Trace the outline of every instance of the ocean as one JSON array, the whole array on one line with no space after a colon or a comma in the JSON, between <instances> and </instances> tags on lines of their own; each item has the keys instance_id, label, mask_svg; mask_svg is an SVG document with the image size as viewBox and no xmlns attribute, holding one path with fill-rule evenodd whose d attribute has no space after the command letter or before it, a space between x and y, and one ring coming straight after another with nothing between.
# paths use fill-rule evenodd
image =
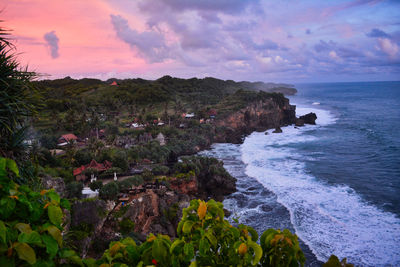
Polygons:
<instances>
[{"instance_id":1,"label":"ocean","mask_svg":"<svg viewBox=\"0 0 400 267\"><path fill-rule=\"evenodd\" d=\"M201 153L223 160L225 168L238 180L237 185L238 191L225 199L224 206L233 212L230 218L238 218L241 223L251 225L260 233L271 227L282 229L287 228L298 235L307 258L306 266L318 266L333 254L341 258L346 257L349 262L362 266L400 266L400 183L400 82L367 82L363 83L341 83L297 84L298 94L290 97L290 103L296 105L296 115L302 115L314 111L317 115L317 125L309 125L297 128L293 126L284 127L282 134L255 132L248 136L241 145L227 144L214 144L210 150Z\"/></svg>"}]
</instances>

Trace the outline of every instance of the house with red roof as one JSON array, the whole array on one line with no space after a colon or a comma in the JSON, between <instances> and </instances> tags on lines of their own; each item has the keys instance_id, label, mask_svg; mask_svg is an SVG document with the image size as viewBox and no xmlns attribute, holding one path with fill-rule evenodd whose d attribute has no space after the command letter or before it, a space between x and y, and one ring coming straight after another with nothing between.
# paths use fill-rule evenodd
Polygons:
<instances>
[{"instance_id":1,"label":"house with red roof","mask_svg":"<svg viewBox=\"0 0 400 267\"><path fill-rule=\"evenodd\" d=\"M64 146L72 142L76 142L78 139L78 137L72 133L67 133L69 134L65 134L61 136L58 140L58 146Z\"/></svg>"},{"instance_id":2,"label":"house with red roof","mask_svg":"<svg viewBox=\"0 0 400 267\"><path fill-rule=\"evenodd\" d=\"M89 169L93 169L99 172L105 171L111 168L112 167L112 163L106 160L102 163L98 163L96 160L92 159L92 160L89 164L85 165L83 165L73 170L73 174L76 178L77 181L82 181L86 180L86 176L84 172L85 170Z\"/></svg>"},{"instance_id":3,"label":"house with red roof","mask_svg":"<svg viewBox=\"0 0 400 267\"><path fill-rule=\"evenodd\" d=\"M118 86L117 82L115 81L113 81L110 85L114 86Z\"/></svg>"}]
</instances>

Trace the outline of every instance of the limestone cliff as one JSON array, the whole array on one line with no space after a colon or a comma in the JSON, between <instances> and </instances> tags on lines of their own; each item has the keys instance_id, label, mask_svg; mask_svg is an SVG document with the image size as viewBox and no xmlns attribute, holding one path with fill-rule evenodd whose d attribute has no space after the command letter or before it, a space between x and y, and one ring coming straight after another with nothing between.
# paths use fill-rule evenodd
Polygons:
<instances>
[{"instance_id":1,"label":"limestone cliff","mask_svg":"<svg viewBox=\"0 0 400 267\"><path fill-rule=\"evenodd\" d=\"M244 137L254 131L263 131L267 129L275 128L295 123L296 119L295 111L296 107L294 105L290 105L288 99L282 96L278 101L276 98L271 98L255 101L249 104L245 107L221 119L216 121L216 125L224 129L223 133L217 134L216 141L219 142L242 143Z\"/></svg>"}]
</instances>

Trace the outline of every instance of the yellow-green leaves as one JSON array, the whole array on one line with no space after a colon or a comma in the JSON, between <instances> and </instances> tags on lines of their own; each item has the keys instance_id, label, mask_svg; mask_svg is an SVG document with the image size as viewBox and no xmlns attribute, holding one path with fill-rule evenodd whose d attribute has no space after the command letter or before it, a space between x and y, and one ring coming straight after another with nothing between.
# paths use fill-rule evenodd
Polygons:
<instances>
[{"instance_id":1,"label":"yellow-green leaves","mask_svg":"<svg viewBox=\"0 0 400 267\"><path fill-rule=\"evenodd\" d=\"M54 225L59 226L61 225L62 221L63 214L61 209L60 208L60 207L53 205L49 205L48 210L48 216L50 220Z\"/></svg>"},{"instance_id":2,"label":"yellow-green leaves","mask_svg":"<svg viewBox=\"0 0 400 267\"><path fill-rule=\"evenodd\" d=\"M41 238L39 233L35 231L31 231L30 233L21 233L18 237L18 242L22 243L26 243L34 245L39 245L42 243Z\"/></svg>"},{"instance_id":3,"label":"yellow-green leaves","mask_svg":"<svg viewBox=\"0 0 400 267\"><path fill-rule=\"evenodd\" d=\"M32 230L29 224L22 223L18 223L15 225L15 229L16 227L20 232L30 234L28 233L32 232Z\"/></svg>"},{"instance_id":4,"label":"yellow-green leaves","mask_svg":"<svg viewBox=\"0 0 400 267\"><path fill-rule=\"evenodd\" d=\"M260 239L260 243L262 248L264 252L261 262L266 265L271 266L303 266L305 259L304 255L300 248L298 240L296 235L292 234L289 230L286 229L282 231L273 229L269 229L263 233Z\"/></svg>"},{"instance_id":5,"label":"yellow-green leaves","mask_svg":"<svg viewBox=\"0 0 400 267\"><path fill-rule=\"evenodd\" d=\"M191 232L192 228L195 223L196 222L190 221L186 221L183 226L182 230L184 234L189 234Z\"/></svg>"},{"instance_id":6,"label":"yellow-green leaves","mask_svg":"<svg viewBox=\"0 0 400 267\"><path fill-rule=\"evenodd\" d=\"M24 266L28 264L32 264L45 265L51 263L58 264L60 255L58 253L63 241L61 233L62 228L61 226L63 215L61 208L59 207L61 199L57 193L53 190L45 190L41 192L36 192L25 185L18 185L10 179L9 175L18 176L19 173L16 162L8 159L0 158L0 175L2 175L0 185L0 258L17 266ZM44 208L48 202L47 212ZM78 255L73 255L76 257L82 262Z\"/></svg>"},{"instance_id":7,"label":"yellow-green leaves","mask_svg":"<svg viewBox=\"0 0 400 267\"><path fill-rule=\"evenodd\" d=\"M62 247L62 238L61 231L56 227L52 225L51 225L46 228L46 229L51 236L55 239L60 247Z\"/></svg>"},{"instance_id":8,"label":"yellow-green leaves","mask_svg":"<svg viewBox=\"0 0 400 267\"><path fill-rule=\"evenodd\" d=\"M6 160L6 164L7 168L11 171L17 176L19 177L19 170L17 165L15 161L7 158Z\"/></svg>"},{"instance_id":9,"label":"yellow-green leaves","mask_svg":"<svg viewBox=\"0 0 400 267\"><path fill-rule=\"evenodd\" d=\"M261 259L263 252L262 248L256 243L250 240L248 241L248 245L252 250L253 248L254 253L254 257L252 263L253 265L257 265Z\"/></svg>"},{"instance_id":10,"label":"yellow-green leaves","mask_svg":"<svg viewBox=\"0 0 400 267\"><path fill-rule=\"evenodd\" d=\"M36 255L34 250L28 244L24 243L19 243L17 242L13 244L14 249L16 250L19 258L26 261L30 264L32 264L36 263Z\"/></svg>"}]
</instances>

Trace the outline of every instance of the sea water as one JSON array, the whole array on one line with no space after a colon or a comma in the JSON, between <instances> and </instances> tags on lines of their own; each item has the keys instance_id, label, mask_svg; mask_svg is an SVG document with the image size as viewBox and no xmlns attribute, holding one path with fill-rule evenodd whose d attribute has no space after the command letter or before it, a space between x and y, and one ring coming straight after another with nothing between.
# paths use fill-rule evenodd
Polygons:
<instances>
[{"instance_id":1,"label":"sea water","mask_svg":"<svg viewBox=\"0 0 400 267\"><path fill-rule=\"evenodd\" d=\"M314 111L317 115L317 126L309 125L302 127L287 126L283 128L283 133L275 134L269 129L268 134L257 132L247 137L242 145L217 144L210 150L202 153L222 159L228 171L238 179L237 185L238 191L227 198L224 204L240 222L251 225L260 233L270 227L282 229L287 228L298 235L307 258L307 266L316 266L333 254L341 258L346 257L348 261L360 266L400 266L400 161L400 82L376 82L364 83L296 84L299 94L290 98L291 103L296 105L296 115L302 115Z\"/></svg>"}]
</instances>

